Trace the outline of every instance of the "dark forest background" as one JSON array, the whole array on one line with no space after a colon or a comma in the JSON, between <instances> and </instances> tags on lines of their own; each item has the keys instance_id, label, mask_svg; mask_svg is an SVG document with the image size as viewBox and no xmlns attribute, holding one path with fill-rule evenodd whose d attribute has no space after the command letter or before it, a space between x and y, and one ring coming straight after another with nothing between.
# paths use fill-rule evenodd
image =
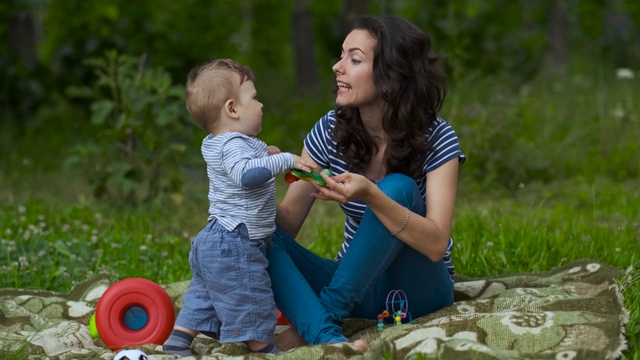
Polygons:
<instances>
[{"instance_id":1,"label":"dark forest background","mask_svg":"<svg viewBox=\"0 0 640 360\"><path fill-rule=\"evenodd\" d=\"M581 174L587 177L605 173L619 180L637 177L640 167L637 162L638 144L632 137L638 129L635 69L640 61L640 2L629 0L459 0L455 1L383 0L230 0L135 1L125 0L8 0L0 5L0 62L3 72L0 88L1 135L0 140L0 170L14 179L21 179L27 166L42 172L79 169L98 198L116 198L135 204L163 193L179 192L185 181L184 167L201 162L197 148L203 133L190 122L182 102L183 85L189 69L214 58L231 57L252 67L257 75L256 84L265 107L264 141L288 151L299 151L304 133L333 103L331 66L339 56L341 42L359 14L391 14L405 17L432 35L435 50L445 58L450 83L449 96L441 116L453 123L470 158L464 174L478 186L507 186ZM615 133L603 134L600 127L616 123ZM601 159L599 163L585 163L587 158ZM565 99L564 110L553 104ZM617 139L621 131L631 137Z\"/></svg>"}]
</instances>

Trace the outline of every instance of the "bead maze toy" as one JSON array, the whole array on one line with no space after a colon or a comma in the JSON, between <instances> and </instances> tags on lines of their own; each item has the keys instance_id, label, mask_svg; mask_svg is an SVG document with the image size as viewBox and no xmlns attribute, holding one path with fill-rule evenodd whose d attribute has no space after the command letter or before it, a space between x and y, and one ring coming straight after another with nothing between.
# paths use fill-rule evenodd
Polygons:
<instances>
[{"instance_id":1,"label":"bead maze toy","mask_svg":"<svg viewBox=\"0 0 640 360\"><path fill-rule=\"evenodd\" d=\"M308 172L296 169L292 169L284 175L285 181L290 184L298 180L302 180L315 183L321 186L327 186L325 181L320 174L313 172ZM323 169L322 172L328 176L331 176L331 172L330 169Z\"/></svg>"},{"instance_id":2,"label":"bead maze toy","mask_svg":"<svg viewBox=\"0 0 640 360\"><path fill-rule=\"evenodd\" d=\"M167 293L161 286L150 280L142 278L128 278L112 284L99 299L96 308L96 312L90 317L89 328L92 338L100 338L108 348L114 351L119 350L125 347L147 344L156 344L161 345L170 335L174 325L175 317L175 311L173 302Z\"/></svg>"},{"instance_id":3,"label":"bead maze toy","mask_svg":"<svg viewBox=\"0 0 640 360\"><path fill-rule=\"evenodd\" d=\"M405 293L401 290L391 290L389 293L385 302L386 308L382 313L377 315L378 321L377 330L381 332L384 328L384 319L392 317L396 325L401 325L403 319L408 319L410 324L413 321L410 313L408 310L408 300Z\"/></svg>"}]
</instances>

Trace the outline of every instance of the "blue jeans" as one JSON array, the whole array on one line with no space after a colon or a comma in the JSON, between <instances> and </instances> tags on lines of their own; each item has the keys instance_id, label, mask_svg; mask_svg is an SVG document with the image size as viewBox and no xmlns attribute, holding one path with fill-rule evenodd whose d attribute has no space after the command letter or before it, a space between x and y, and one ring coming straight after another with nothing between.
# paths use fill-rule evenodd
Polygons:
<instances>
[{"instance_id":1,"label":"blue jeans","mask_svg":"<svg viewBox=\"0 0 640 360\"><path fill-rule=\"evenodd\" d=\"M268 265L265 254L270 238L250 239L246 225L241 223L233 231L228 231L214 219L194 238L189 256L190 265L193 275L190 285L183 297L183 306L174 324L196 331L212 333L221 343L253 340L270 343L276 326L276 310L269 277L266 270Z\"/></svg>"},{"instance_id":2,"label":"blue jeans","mask_svg":"<svg viewBox=\"0 0 640 360\"><path fill-rule=\"evenodd\" d=\"M299 244L289 235L278 228L273 238L273 246L267 250L268 269L277 306L309 344L331 343L348 341L342 332L343 319L348 317L373 319L385 309L388 294L394 290L402 290L406 295L409 313L414 318L434 312L453 303L453 282L442 260L433 262L392 235L368 208L344 257L340 262L320 257ZM421 215L425 216L425 204L414 180L404 175L392 174L384 178L378 185L383 192L400 204Z\"/></svg>"}]
</instances>

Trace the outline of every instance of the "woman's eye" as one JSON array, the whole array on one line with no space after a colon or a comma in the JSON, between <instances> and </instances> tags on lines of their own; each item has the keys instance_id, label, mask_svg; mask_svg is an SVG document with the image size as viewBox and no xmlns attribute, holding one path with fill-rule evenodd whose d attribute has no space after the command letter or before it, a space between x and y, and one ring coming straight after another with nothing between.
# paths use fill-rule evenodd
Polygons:
<instances>
[{"instance_id":1,"label":"woman's eye","mask_svg":"<svg viewBox=\"0 0 640 360\"><path fill-rule=\"evenodd\" d=\"M358 64L362 62L361 61L357 59L353 59L350 61L354 64Z\"/></svg>"}]
</instances>

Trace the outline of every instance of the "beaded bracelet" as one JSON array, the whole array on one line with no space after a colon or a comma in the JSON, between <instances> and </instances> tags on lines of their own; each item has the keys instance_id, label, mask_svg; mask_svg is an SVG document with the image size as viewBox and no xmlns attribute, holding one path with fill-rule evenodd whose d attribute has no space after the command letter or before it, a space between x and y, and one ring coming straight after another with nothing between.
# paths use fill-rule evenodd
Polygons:
<instances>
[{"instance_id":1,"label":"beaded bracelet","mask_svg":"<svg viewBox=\"0 0 640 360\"><path fill-rule=\"evenodd\" d=\"M406 207L407 213L406 217L403 223L396 231L391 234L394 236L395 236L405 228L408 223L411 213L409 209L407 208Z\"/></svg>"}]
</instances>

